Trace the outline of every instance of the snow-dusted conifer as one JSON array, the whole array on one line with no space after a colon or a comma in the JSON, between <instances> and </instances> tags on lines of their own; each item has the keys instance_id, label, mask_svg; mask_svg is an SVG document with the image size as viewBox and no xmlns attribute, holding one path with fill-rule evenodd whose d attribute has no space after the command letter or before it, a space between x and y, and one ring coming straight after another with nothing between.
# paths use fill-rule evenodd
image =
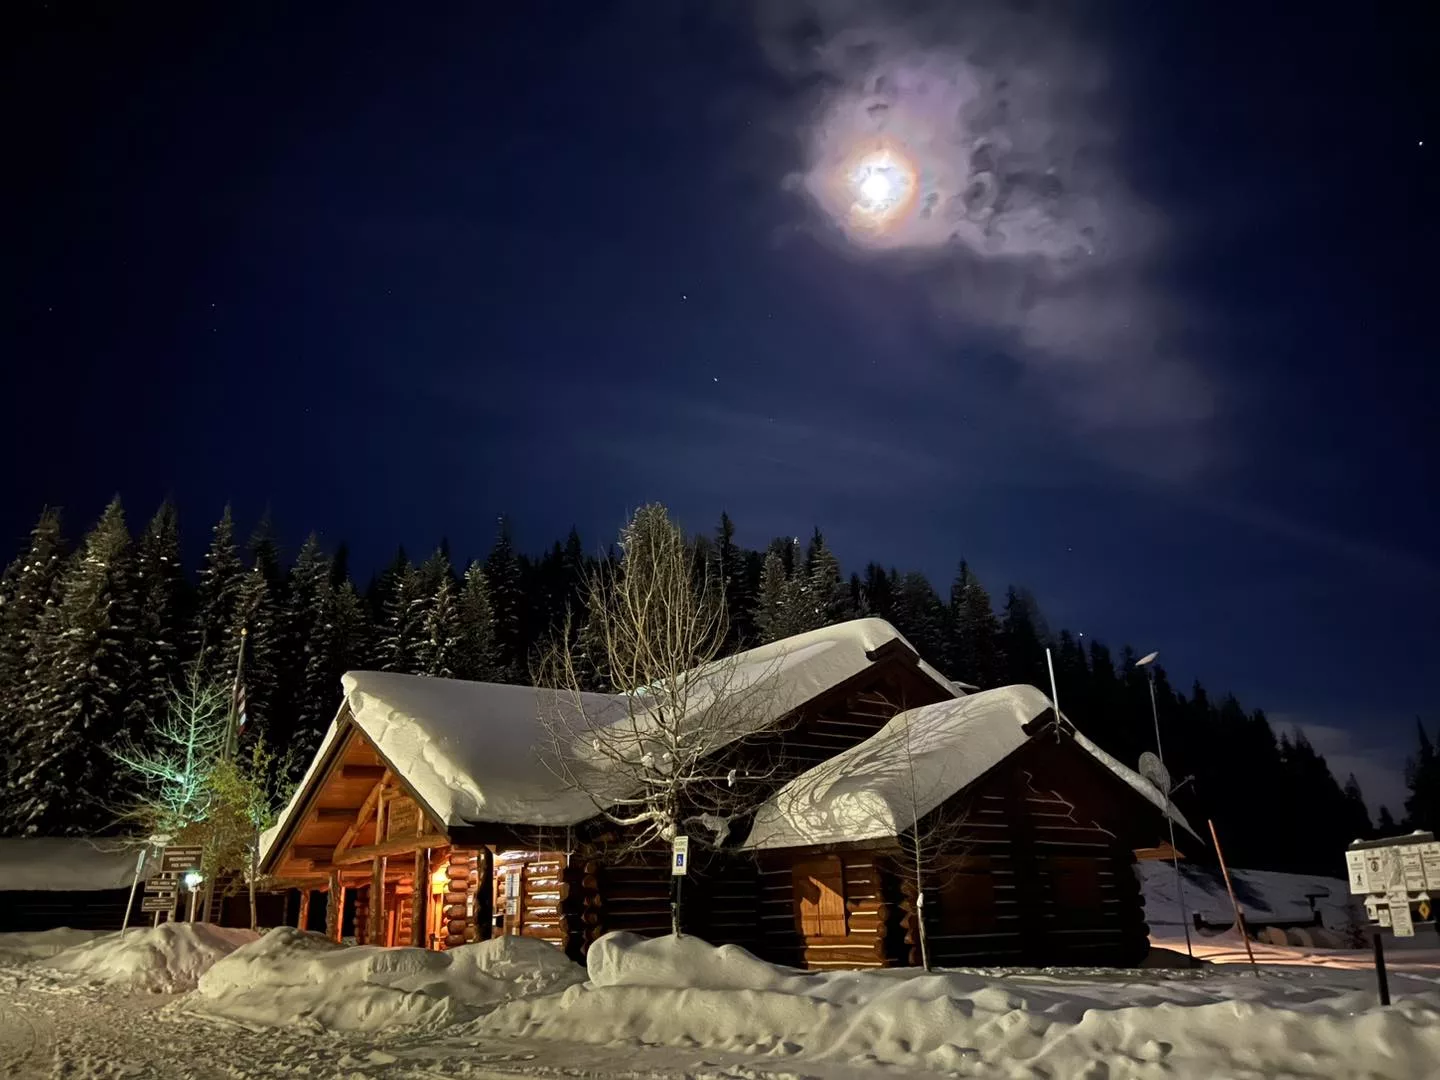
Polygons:
<instances>
[{"instance_id":1,"label":"snow-dusted conifer","mask_svg":"<svg viewBox=\"0 0 1440 1080\"><path fill-rule=\"evenodd\" d=\"M192 650L201 664L202 680L208 683L233 679L235 651L239 640L231 641L231 633L238 633L235 615L241 589L246 573L236 542L231 509L227 503L220 519L213 528L211 540L198 575L195 615L192 631Z\"/></svg>"},{"instance_id":2,"label":"snow-dusted conifer","mask_svg":"<svg viewBox=\"0 0 1440 1080\"><path fill-rule=\"evenodd\" d=\"M458 657L456 653L459 637L459 605L453 569L443 546L429 558L419 571L419 636L416 646L415 670L419 673L440 677L454 677Z\"/></svg>"},{"instance_id":3,"label":"snow-dusted conifer","mask_svg":"<svg viewBox=\"0 0 1440 1080\"><path fill-rule=\"evenodd\" d=\"M311 533L301 548L289 573L286 603L286 658L279 673L294 715L295 730L293 738L298 754L313 750L334 714L332 703L337 691L333 676L334 635L330 610L332 603L331 567L315 534Z\"/></svg>"},{"instance_id":4,"label":"snow-dusted conifer","mask_svg":"<svg viewBox=\"0 0 1440 1080\"><path fill-rule=\"evenodd\" d=\"M12 832L41 834L83 833L108 824L101 797L108 789L104 744L125 733L126 705L134 678L134 645L133 550L119 498L112 501L62 576L59 602L49 608L40 625L35 644L34 671L24 710L24 723L15 740L16 762L9 777Z\"/></svg>"},{"instance_id":5,"label":"snow-dusted conifer","mask_svg":"<svg viewBox=\"0 0 1440 1080\"><path fill-rule=\"evenodd\" d=\"M962 560L951 588L949 606L946 649L944 659L946 670L951 677L987 689L1000 685L1004 678L1000 656L1000 624L994 612L990 596L967 563Z\"/></svg>"},{"instance_id":6,"label":"snow-dusted conifer","mask_svg":"<svg viewBox=\"0 0 1440 1080\"><path fill-rule=\"evenodd\" d=\"M455 674L461 678L482 681L495 681L501 677L496 649L495 618L483 566L476 560L466 571L459 599L458 612Z\"/></svg>"},{"instance_id":7,"label":"snow-dusted conifer","mask_svg":"<svg viewBox=\"0 0 1440 1080\"><path fill-rule=\"evenodd\" d=\"M754 621L762 643L774 642L785 635L788 579L780 553L772 548L766 555L762 568L754 617Z\"/></svg>"},{"instance_id":8,"label":"snow-dusted conifer","mask_svg":"<svg viewBox=\"0 0 1440 1080\"><path fill-rule=\"evenodd\" d=\"M423 629L423 592L421 576L417 568L407 560L394 574L390 591L383 601L383 620L376 643L381 670L413 673L419 670L420 651Z\"/></svg>"},{"instance_id":9,"label":"snow-dusted conifer","mask_svg":"<svg viewBox=\"0 0 1440 1080\"><path fill-rule=\"evenodd\" d=\"M142 728L154 718L163 717L171 706L171 694L181 675L184 626L185 581L181 564L177 514L174 505L167 500L150 520L137 546L135 567L136 625L136 680L131 696L131 727Z\"/></svg>"},{"instance_id":10,"label":"snow-dusted conifer","mask_svg":"<svg viewBox=\"0 0 1440 1080\"><path fill-rule=\"evenodd\" d=\"M526 654L522 623L522 610L524 599L521 562L514 549L508 522L502 517L499 523L497 539L486 560L485 571L495 618L497 651L505 681L518 681L526 671Z\"/></svg>"},{"instance_id":11,"label":"snow-dusted conifer","mask_svg":"<svg viewBox=\"0 0 1440 1080\"><path fill-rule=\"evenodd\" d=\"M32 532L28 549L11 563L0 580L0 726L11 731L19 724L19 712L29 684L36 634L45 612L57 602L65 554L59 511L46 507Z\"/></svg>"}]
</instances>

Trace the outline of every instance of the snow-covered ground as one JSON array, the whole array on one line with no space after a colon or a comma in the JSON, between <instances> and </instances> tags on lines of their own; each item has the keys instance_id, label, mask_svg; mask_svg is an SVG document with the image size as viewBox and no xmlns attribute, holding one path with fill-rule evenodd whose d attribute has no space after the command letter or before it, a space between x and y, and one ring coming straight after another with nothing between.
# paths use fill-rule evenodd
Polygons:
<instances>
[{"instance_id":1,"label":"snow-covered ground","mask_svg":"<svg viewBox=\"0 0 1440 1080\"><path fill-rule=\"evenodd\" d=\"M583 970L543 943L511 937L443 953L341 946L284 927L263 936L182 925L92 938L46 959L16 960L52 950L65 935L0 935L0 1075L20 1077L330 1077L360 1080L487 1077L619 1080L852 1080L937 1074L1040 1079L1335 1077L1406 1080L1437 1075L1440 1058L1440 949L1410 951L1390 957L1391 1008L1379 1007L1369 952L1251 944L1260 972L1250 969L1244 942L1233 932L1192 936L1194 952L1212 963L1198 970L1155 968L1139 970L801 972L772 966L734 947L714 948L695 938L646 940L618 933L598 941ZM1303 917L1313 879L1248 873L1249 908L1285 917ZM1164 875L1145 867L1156 944L1184 955L1178 907L1165 919ZM1211 915L1216 890L1199 877L1187 880L1187 907ZM1327 924L1344 925L1343 880L1322 909Z\"/></svg>"},{"instance_id":2,"label":"snow-covered ground","mask_svg":"<svg viewBox=\"0 0 1440 1080\"><path fill-rule=\"evenodd\" d=\"M587 976L536 941L493 941L438 956L417 950L344 948L283 928L216 959L191 995L137 990L162 980L135 978L146 963L125 964L129 984L95 982L78 961L0 967L0 1066L11 1076L261 1077L298 1075L352 1080L482 1076L647 1078L696 1077L857 1080L860 1075L940 1073L984 1077L1304 1077L1407 1078L1431 1075L1440 1055L1440 957L1410 956L1392 972L1393 1007L1380 1009L1363 954L1307 956L1304 950L1261 947L1261 974L1224 963L1198 971L858 972L805 973L774 967L732 947L715 949L694 938L647 940L613 934L593 948ZM176 933L151 940L150 964L170 978L197 969L195 943ZM118 957L120 943L101 939L73 950L75 956ZM1215 940L1218 959L1244 958L1243 942ZM188 960L160 955L166 941Z\"/></svg>"}]
</instances>

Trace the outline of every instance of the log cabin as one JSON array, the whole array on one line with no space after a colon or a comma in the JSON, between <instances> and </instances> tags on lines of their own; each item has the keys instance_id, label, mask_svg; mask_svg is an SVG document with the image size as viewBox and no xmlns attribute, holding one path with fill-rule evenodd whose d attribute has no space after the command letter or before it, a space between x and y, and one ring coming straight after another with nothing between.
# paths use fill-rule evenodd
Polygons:
<instances>
[{"instance_id":1,"label":"log cabin","mask_svg":"<svg viewBox=\"0 0 1440 1080\"><path fill-rule=\"evenodd\" d=\"M773 961L809 968L909 966L923 962L918 922L923 918L929 962L938 966L1081 964L1131 966L1145 957L1149 942L1135 859L1167 856L1165 815L1197 841L1191 826L1158 789L1085 738L1032 686L1011 686L901 712L872 737L793 779L761 806L743 848L755 856L760 884L758 954Z\"/></svg>"},{"instance_id":2,"label":"log cabin","mask_svg":"<svg viewBox=\"0 0 1440 1080\"><path fill-rule=\"evenodd\" d=\"M541 710L558 707L555 695L533 688L374 672L352 672L343 678L344 702L287 808L262 840L261 869L277 886L301 890L299 925L311 925L313 898L324 897L326 934L338 941L349 924L358 943L447 948L505 933L545 938L579 957L594 938L613 929L662 934L670 929L670 880L667 851L617 862L605 856L613 836L591 796L567 786L543 763ZM952 700L969 690L924 663L905 639L883 619L860 619L785 639L724 662L726 690L742 686L764 694L745 741L745 754L767 761L772 788L879 731L902 707ZM758 881L752 860L722 860L703 870L702 902L692 906L695 931L716 940L754 944ZM634 721L636 698L593 693L564 704L590 717Z\"/></svg>"}]
</instances>

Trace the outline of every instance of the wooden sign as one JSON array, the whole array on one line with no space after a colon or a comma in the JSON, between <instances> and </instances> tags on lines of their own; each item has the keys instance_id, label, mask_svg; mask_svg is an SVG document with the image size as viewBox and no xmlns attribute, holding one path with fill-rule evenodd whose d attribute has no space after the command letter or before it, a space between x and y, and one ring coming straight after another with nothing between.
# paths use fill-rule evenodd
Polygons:
<instances>
[{"instance_id":1,"label":"wooden sign","mask_svg":"<svg viewBox=\"0 0 1440 1080\"><path fill-rule=\"evenodd\" d=\"M166 847L162 853L160 870L161 874L181 874L190 870L198 869L203 857L203 848L199 846Z\"/></svg>"},{"instance_id":2,"label":"wooden sign","mask_svg":"<svg viewBox=\"0 0 1440 1080\"><path fill-rule=\"evenodd\" d=\"M392 839L414 834L419 831L420 813L418 805L411 799L402 796L388 803L386 809L386 839Z\"/></svg>"},{"instance_id":3,"label":"wooden sign","mask_svg":"<svg viewBox=\"0 0 1440 1080\"><path fill-rule=\"evenodd\" d=\"M173 910L175 903L175 895L171 893L162 895L145 895L142 899L141 912L165 912Z\"/></svg>"}]
</instances>

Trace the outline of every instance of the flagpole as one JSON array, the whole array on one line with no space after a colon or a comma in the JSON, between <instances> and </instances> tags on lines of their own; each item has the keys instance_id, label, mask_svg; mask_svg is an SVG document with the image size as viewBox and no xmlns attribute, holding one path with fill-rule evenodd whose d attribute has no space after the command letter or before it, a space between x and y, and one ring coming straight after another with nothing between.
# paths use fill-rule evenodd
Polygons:
<instances>
[{"instance_id":1,"label":"flagpole","mask_svg":"<svg viewBox=\"0 0 1440 1080\"><path fill-rule=\"evenodd\" d=\"M240 713L239 706L246 644L248 635L248 628L242 627L240 631L240 641L235 678L232 691L226 748L227 761L238 751L238 728Z\"/></svg>"},{"instance_id":2,"label":"flagpole","mask_svg":"<svg viewBox=\"0 0 1440 1080\"><path fill-rule=\"evenodd\" d=\"M232 689L223 759L228 762L238 753L238 732L242 679L245 650L248 634L248 628L242 627L240 631L240 639L235 677ZM205 922L212 922L216 873L211 873L206 883L206 891L203 917Z\"/></svg>"}]
</instances>

